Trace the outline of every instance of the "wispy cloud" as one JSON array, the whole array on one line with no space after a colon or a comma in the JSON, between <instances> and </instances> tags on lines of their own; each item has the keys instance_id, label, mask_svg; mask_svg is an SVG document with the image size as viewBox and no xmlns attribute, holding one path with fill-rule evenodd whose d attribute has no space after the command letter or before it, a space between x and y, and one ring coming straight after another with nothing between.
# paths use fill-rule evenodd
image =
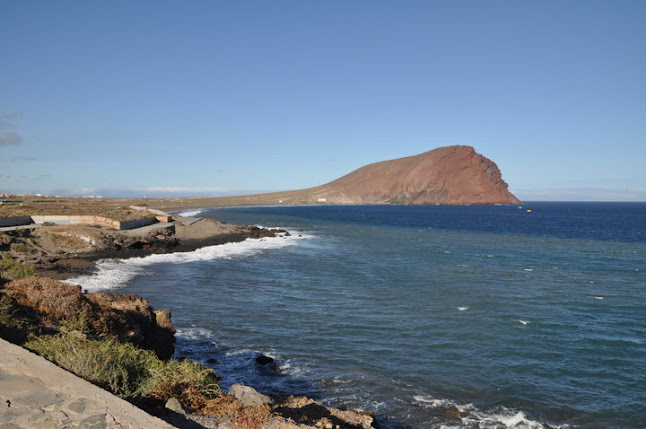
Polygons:
<instances>
[{"instance_id":1,"label":"wispy cloud","mask_svg":"<svg viewBox=\"0 0 646 429\"><path fill-rule=\"evenodd\" d=\"M11 162L29 162L36 161L40 158L34 157L12 157L11 160Z\"/></svg>"},{"instance_id":2,"label":"wispy cloud","mask_svg":"<svg viewBox=\"0 0 646 429\"><path fill-rule=\"evenodd\" d=\"M2 113L0 111L0 129L5 130L14 127L14 121L22 119L23 115L22 112ZM14 132L2 132L0 135L0 147L18 144L22 143L22 138L18 134Z\"/></svg>"},{"instance_id":3,"label":"wispy cloud","mask_svg":"<svg viewBox=\"0 0 646 429\"><path fill-rule=\"evenodd\" d=\"M562 189L511 189L511 192L523 201L614 201L618 202L623 201L629 202L630 201L646 201L646 188L564 188Z\"/></svg>"},{"instance_id":4,"label":"wispy cloud","mask_svg":"<svg viewBox=\"0 0 646 429\"><path fill-rule=\"evenodd\" d=\"M19 144L22 142L22 138L17 134L12 132L8 133L0 133L0 147L12 145Z\"/></svg>"},{"instance_id":5,"label":"wispy cloud","mask_svg":"<svg viewBox=\"0 0 646 429\"><path fill-rule=\"evenodd\" d=\"M181 194L188 193L192 194L201 193L223 193L230 192L230 189L214 187L215 188L203 187L150 187L146 188L137 189L144 192L157 192L162 193Z\"/></svg>"},{"instance_id":6,"label":"wispy cloud","mask_svg":"<svg viewBox=\"0 0 646 429\"><path fill-rule=\"evenodd\" d=\"M159 186L160 187L128 188L103 188L85 187L70 189L55 189L47 191L40 191L58 195L73 196L88 196L90 195L108 197L148 197L152 198L161 197L191 197L198 196L211 197L242 194L242 192L220 187L174 187L170 186L166 187Z\"/></svg>"},{"instance_id":7,"label":"wispy cloud","mask_svg":"<svg viewBox=\"0 0 646 429\"><path fill-rule=\"evenodd\" d=\"M23 113L21 112L14 112L10 113L0 113L0 129L6 129L10 128L14 126L13 122L17 120L19 120L23 118Z\"/></svg>"}]
</instances>

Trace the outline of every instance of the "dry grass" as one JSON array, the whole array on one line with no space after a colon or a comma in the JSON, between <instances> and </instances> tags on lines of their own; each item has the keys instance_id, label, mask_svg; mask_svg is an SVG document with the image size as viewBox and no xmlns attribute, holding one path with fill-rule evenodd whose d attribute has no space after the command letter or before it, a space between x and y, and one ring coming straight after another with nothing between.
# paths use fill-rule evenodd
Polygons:
<instances>
[{"instance_id":1,"label":"dry grass","mask_svg":"<svg viewBox=\"0 0 646 429\"><path fill-rule=\"evenodd\" d=\"M130 205L142 205L147 204L141 200L129 199L95 199L77 198L55 199L24 197L20 203L5 203L0 206L0 217L5 217L39 215L78 215L101 216L120 221L128 221L151 217L150 212L143 210L135 210L130 208Z\"/></svg>"},{"instance_id":2,"label":"dry grass","mask_svg":"<svg viewBox=\"0 0 646 429\"><path fill-rule=\"evenodd\" d=\"M10 254L6 253L2 253L2 257L0 260L0 271L1 271L10 278L17 279L27 278L37 274L36 270L31 266L14 259Z\"/></svg>"},{"instance_id":3,"label":"dry grass","mask_svg":"<svg viewBox=\"0 0 646 429\"><path fill-rule=\"evenodd\" d=\"M130 343L119 343L112 340L87 340L75 330L68 333L37 337L23 345L65 369L112 392L125 399L137 399L150 398L165 402L171 397L177 397L186 409L195 409L201 407L209 400L215 398L221 394L218 383L219 377L209 368L190 360L176 361L178 360L161 361L152 351L140 349Z\"/></svg>"},{"instance_id":4,"label":"dry grass","mask_svg":"<svg viewBox=\"0 0 646 429\"><path fill-rule=\"evenodd\" d=\"M265 424L268 423L272 415L270 407L265 405L261 405L250 407L243 407L242 404L231 395L227 394L215 399L207 401L203 407L199 410L199 414L204 415L214 415L220 417L229 417L233 420L235 427L243 429L258 429L264 427Z\"/></svg>"}]
</instances>

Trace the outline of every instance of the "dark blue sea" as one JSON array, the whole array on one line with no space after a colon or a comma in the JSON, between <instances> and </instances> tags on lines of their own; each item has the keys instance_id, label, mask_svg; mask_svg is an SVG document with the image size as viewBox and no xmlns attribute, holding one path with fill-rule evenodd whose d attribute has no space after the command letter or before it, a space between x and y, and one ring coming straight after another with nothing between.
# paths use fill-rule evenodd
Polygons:
<instances>
[{"instance_id":1,"label":"dark blue sea","mask_svg":"<svg viewBox=\"0 0 646 429\"><path fill-rule=\"evenodd\" d=\"M224 387L240 381L267 393L306 394L334 405L375 411L383 428L646 428L646 203L537 203L511 206L334 206L204 209L199 215L225 221L287 229L291 236L210 247L193 252L102 263L98 274L75 281L90 289L113 288L146 296L156 308L170 309L178 331L177 356L207 361L222 377ZM273 357L281 368L280 373L253 364L258 353Z\"/></svg>"}]
</instances>

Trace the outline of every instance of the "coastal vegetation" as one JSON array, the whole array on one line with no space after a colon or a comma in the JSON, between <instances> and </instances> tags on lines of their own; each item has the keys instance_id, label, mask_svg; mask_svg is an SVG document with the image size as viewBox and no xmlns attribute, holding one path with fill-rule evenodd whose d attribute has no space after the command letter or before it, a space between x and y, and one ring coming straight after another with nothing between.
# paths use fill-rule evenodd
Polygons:
<instances>
[{"instance_id":1,"label":"coastal vegetation","mask_svg":"<svg viewBox=\"0 0 646 429\"><path fill-rule=\"evenodd\" d=\"M127 400L137 403L163 403L172 397L177 398L185 409L195 410L201 408L209 401L220 396L219 377L212 369L190 360L161 359L155 350L146 349L127 341L117 330L125 328L129 330L138 329L113 310L99 306L100 301L88 299L78 288L60 283L50 279L36 277L37 272L34 267L15 258L12 254L25 254L36 250L25 243L5 240L8 251L0 252L0 337L29 349L73 373ZM141 299L126 297L137 306L141 306Z\"/></svg>"},{"instance_id":2,"label":"coastal vegetation","mask_svg":"<svg viewBox=\"0 0 646 429\"><path fill-rule=\"evenodd\" d=\"M0 337L29 349L73 373L99 386L124 399L134 402L163 403L173 396L187 409L195 410L203 407L207 401L220 396L219 378L212 369L191 360L160 359L153 350L147 350L129 342L119 342L116 335L106 335L93 328L93 323L85 317L84 308L75 309L71 314L63 314L59 311L55 318L52 311L46 316L33 309L20 304L20 297L13 293L10 281L7 288L0 286ZM0 263L0 269L3 278L25 279L29 282L35 271L32 267L13 259L7 253L3 253ZM106 318L110 315L103 314L98 317ZM48 292L52 297L57 296L52 292Z\"/></svg>"},{"instance_id":3,"label":"coastal vegetation","mask_svg":"<svg viewBox=\"0 0 646 429\"><path fill-rule=\"evenodd\" d=\"M0 272L4 273L10 277L16 279L21 279L30 277L37 274L37 272L35 268L18 260L13 258L10 253L2 253L2 256L0 260ZM25 253L28 251L19 250ZM14 251L12 244L12 250Z\"/></svg>"},{"instance_id":4,"label":"coastal vegetation","mask_svg":"<svg viewBox=\"0 0 646 429\"><path fill-rule=\"evenodd\" d=\"M86 216L100 216L123 222L142 219L150 216L150 213L144 210L136 210L124 205L122 201L116 202L112 201L104 204L102 199L99 203L95 200L88 200L80 198L71 198L62 200L56 199L37 199L27 196L24 199L14 203L4 203L0 205L0 217L30 216L37 215L52 215L73 216L77 215Z\"/></svg>"},{"instance_id":5,"label":"coastal vegetation","mask_svg":"<svg viewBox=\"0 0 646 429\"><path fill-rule=\"evenodd\" d=\"M219 378L211 369L191 360L160 360L153 351L141 349L129 343L119 343L112 339L89 339L81 332L75 330L52 335L33 337L22 345L65 369L105 389L122 398L136 402L149 399L165 402L172 397L177 398L185 408L194 410L203 407L208 400L218 397L221 393L218 383Z\"/></svg>"}]
</instances>

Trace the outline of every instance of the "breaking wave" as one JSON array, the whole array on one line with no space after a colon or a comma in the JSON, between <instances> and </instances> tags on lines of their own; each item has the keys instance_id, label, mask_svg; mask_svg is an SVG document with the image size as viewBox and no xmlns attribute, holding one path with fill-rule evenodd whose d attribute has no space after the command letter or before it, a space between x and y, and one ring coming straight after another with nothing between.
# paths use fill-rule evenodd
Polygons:
<instances>
[{"instance_id":1,"label":"breaking wave","mask_svg":"<svg viewBox=\"0 0 646 429\"><path fill-rule=\"evenodd\" d=\"M439 399L428 396L420 395L415 395L413 398L413 403L424 408L429 408L439 410L453 410L452 414L460 420L459 424L442 427L461 428L496 429L500 428L529 429L537 429L556 428L565 429L571 427L567 425L556 426L549 425L530 419L521 411L512 410L505 407L499 407L492 411L488 412L481 411L473 403L463 404L459 404L447 399Z\"/></svg>"},{"instance_id":2,"label":"breaking wave","mask_svg":"<svg viewBox=\"0 0 646 429\"><path fill-rule=\"evenodd\" d=\"M118 289L124 287L137 276L145 273L148 266L161 263L168 264L178 264L223 259L243 258L264 252L293 245L305 237L301 234L258 239L248 239L242 242L230 243L205 247L189 252L180 252L165 254L156 254L126 259L108 259L99 261L96 266L96 272L89 275L83 275L64 281L69 284L79 285L84 289L90 292L105 290Z\"/></svg>"},{"instance_id":3,"label":"breaking wave","mask_svg":"<svg viewBox=\"0 0 646 429\"><path fill-rule=\"evenodd\" d=\"M193 209L191 210L187 210L176 213L178 216L183 217L195 217L202 213L205 210L203 209Z\"/></svg>"}]
</instances>

